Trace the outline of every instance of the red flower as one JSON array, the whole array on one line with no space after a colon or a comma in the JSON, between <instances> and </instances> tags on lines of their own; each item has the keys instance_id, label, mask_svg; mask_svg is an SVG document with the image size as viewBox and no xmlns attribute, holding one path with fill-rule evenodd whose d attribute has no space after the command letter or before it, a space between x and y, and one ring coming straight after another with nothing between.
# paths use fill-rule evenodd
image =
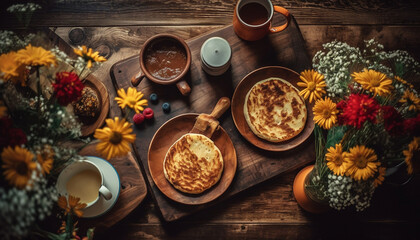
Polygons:
<instances>
[{"instance_id":1,"label":"red flower","mask_svg":"<svg viewBox=\"0 0 420 240\"><path fill-rule=\"evenodd\" d=\"M401 115L394 107L390 106L383 106L382 109L384 122L384 126L390 135L399 135L403 134L403 119Z\"/></svg>"},{"instance_id":2,"label":"red flower","mask_svg":"<svg viewBox=\"0 0 420 240\"><path fill-rule=\"evenodd\" d=\"M407 119L403 122L404 127L404 131L407 133L412 133L416 136L419 136L420 134L420 115L419 113L416 117Z\"/></svg>"},{"instance_id":3,"label":"red flower","mask_svg":"<svg viewBox=\"0 0 420 240\"><path fill-rule=\"evenodd\" d=\"M12 123L11 119L7 117L4 117L0 119L0 150L4 148L5 147L10 146L14 147L15 146L24 144L28 141L26 135L21 129L12 127Z\"/></svg>"},{"instance_id":4,"label":"red flower","mask_svg":"<svg viewBox=\"0 0 420 240\"><path fill-rule=\"evenodd\" d=\"M358 129L362 127L365 122L368 121L375 123L377 114L379 110L380 106L376 100L364 94L351 94L346 102L343 103L339 102L339 109L342 110L342 114L340 114L339 120L344 124L353 126Z\"/></svg>"},{"instance_id":5,"label":"red flower","mask_svg":"<svg viewBox=\"0 0 420 240\"><path fill-rule=\"evenodd\" d=\"M72 72L60 72L56 74L56 81L57 82L53 83L55 97L56 97L59 103L59 104L64 106L78 99L81 95L81 93L84 87L83 83L79 79L78 75Z\"/></svg>"}]
</instances>

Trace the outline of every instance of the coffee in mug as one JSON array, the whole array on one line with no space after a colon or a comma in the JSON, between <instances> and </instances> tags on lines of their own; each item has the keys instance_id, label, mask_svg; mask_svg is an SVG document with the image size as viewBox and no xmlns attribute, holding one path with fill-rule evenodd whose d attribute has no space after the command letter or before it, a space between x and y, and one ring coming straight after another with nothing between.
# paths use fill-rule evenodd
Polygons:
<instances>
[{"instance_id":1,"label":"coffee in mug","mask_svg":"<svg viewBox=\"0 0 420 240\"><path fill-rule=\"evenodd\" d=\"M291 18L290 14L287 9L278 6L274 6L270 0L239 0L236 5L234 12L233 23L233 27L236 34L241 38L248 41L254 41L258 40L262 38L269 33L275 33L283 31L287 27L289 23ZM280 13L285 17L286 21L283 25L276 27L271 26L271 22L273 18L274 12Z\"/></svg>"}]
</instances>

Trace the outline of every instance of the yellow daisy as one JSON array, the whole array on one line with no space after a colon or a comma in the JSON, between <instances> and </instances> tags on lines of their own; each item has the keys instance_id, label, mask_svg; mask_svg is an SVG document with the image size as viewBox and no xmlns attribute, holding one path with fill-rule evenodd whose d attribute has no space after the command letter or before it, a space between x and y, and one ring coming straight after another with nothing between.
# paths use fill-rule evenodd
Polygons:
<instances>
[{"instance_id":1,"label":"yellow daisy","mask_svg":"<svg viewBox=\"0 0 420 240\"><path fill-rule=\"evenodd\" d=\"M34 156L31 152L26 149L17 146L16 145L14 149L10 146L2 150L1 157L3 163L2 167L4 170L3 174L4 174L6 180L11 184L21 189L25 187L30 179L32 174L32 171L36 169L36 163L32 161Z\"/></svg>"},{"instance_id":2,"label":"yellow daisy","mask_svg":"<svg viewBox=\"0 0 420 240\"><path fill-rule=\"evenodd\" d=\"M49 67L51 65L56 65L56 59L54 54L50 51L48 51L41 47L34 47L30 44L24 49L19 50L16 54L16 60L26 65L35 66L45 66Z\"/></svg>"},{"instance_id":3,"label":"yellow daisy","mask_svg":"<svg viewBox=\"0 0 420 240\"><path fill-rule=\"evenodd\" d=\"M330 129L337 121L337 117L338 111L336 107L336 104L329 98L327 97L324 99L317 100L313 108L314 118L315 123L325 129Z\"/></svg>"},{"instance_id":4,"label":"yellow daisy","mask_svg":"<svg viewBox=\"0 0 420 240\"><path fill-rule=\"evenodd\" d=\"M377 156L373 149L368 148L362 145L362 146L358 145L350 149L349 152L346 152L344 158L349 164L346 174L350 176L356 180L366 180L371 177L376 173L378 169L377 169L380 164L377 160Z\"/></svg>"},{"instance_id":5,"label":"yellow daisy","mask_svg":"<svg viewBox=\"0 0 420 240\"><path fill-rule=\"evenodd\" d=\"M398 76L395 76L394 79L399 82L410 87L410 88L414 88L414 86L410 83L409 83Z\"/></svg>"},{"instance_id":6,"label":"yellow daisy","mask_svg":"<svg viewBox=\"0 0 420 240\"><path fill-rule=\"evenodd\" d=\"M336 144L335 147L331 147L327 150L326 157L327 165L330 170L334 172L335 175L338 175L343 176L347 169L348 165L348 164L345 160L343 151L342 150L342 145L340 144Z\"/></svg>"},{"instance_id":7,"label":"yellow daisy","mask_svg":"<svg viewBox=\"0 0 420 240\"><path fill-rule=\"evenodd\" d=\"M144 95L141 91L137 91L136 88L130 87L127 89L127 93L122 88L117 91L117 93L119 97L115 97L115 99L120 107L123 109L126 107L132 108L137 113L144 110L143 106L147 106L148 102L146 99L141 99Z\"/></svg>"},{"instance_id":8,"label":"yellow daisy","mask_svg":"<svg viewBox=\"0 0 420 240\"><path fill-rule=\"evenodd\" d=\"M383 96L389 94L393 88L392 84L392 80L391 80L384 74L380 72L378 72L374 70L369 70L365 69L361 72L355 72L351 75L357 83L361 84L363 88L364 89L374 93L375 97L376 95Z\"/></svg>"},{"instance_id":9,"label":"yellow daisy","mask_svg":"<svg viewBox=\"0 0 420 240\"><path fill-rule=\"evenodd\" d=\"M306 88L298 93L306 99L308 99L309 96L309 100L310 104L314 100L320 99L326 92L324 89L326 86L323 75L313 70L306 70L301 73L300 78L303 82L298 82L297 85L301 87L305 87Z\"/></svg>"},{"instance_id":10,"label":"yellow daisy","mask_svg":"<svg viewBox=\"0 0 420 240\"><path fill-rule=\"evenodd\" d=\"M59 197L57 202L59 207L63 209L65 212L65 214L71 213L76 215L79 218L83 216L83 209L88 205L80 202L80 198L69 195L68 198L68 202L67 199L65 196L61 196Z\"/></svg>"},{"instance_id":11,"label":"yellow daisy","mask_svg":"<svg viewBox=\"0 0 420 240\"><path fill-rule=\"evenodd\" d=\"M134 142L136 135L132 133L131 123L128 122L124 119L120 120L116 116L114 120L110 119L106 119L107 126L102 129L96 129L94 135L100 142L95 149L108 159L117 156L121 156L127 154L130 150L130 146L129 144Z\"/></svg>"},{"instance_id":12,"label":"yellow daisy","mask_svg":"<svg viewBox=\"0 0 420 240\"><path fill-rule=\"evenodd\" d=\"M378 174L376 178L375 178L373 183L375 187L379 187L377 186L381 185L385 178L386 168L384 167L379 167L378 172Z\"/></svg>"},{"instance_id":13,"label":"yellow daisy","mask_svg":"<svg viewBox=\"0 0 420 240\"><path fill-rule=\"evenodd\" d=\"M4 79L6 81L18 76L18 69L20 65L16 60L16 52L11 52L4 54L0 55L0 78Z\"/></svg>"},{"instance_id":14,"label":"yellow daisy","mask_svg":"<svg viewBox=\"0 0 420 240\"><path fill-rule=\"evenodd\" d=\"M93 52L92 48L87 48L86 46L82 46L78 48L76 48L74 49L74 53L75 53L83 58L87 63L87 68L91 68L93 62L104 62L108 59L104 58L106 57L100 56L98 51L94 52Z\"/></svg>"},{"instance_id":15,"label":"yellow daisy","mask_svg":"<svg viewBox=\"0 0 420 240\"><path fill-rule=\"evenodd\" d=\"M45 145L43 150L40 152L42 153L37 155L37 159L39 163L41 166L42 172L44 175L49 174L53 166L54 158L53 160L54 155L54 151L50 145Z\"/></svg>"},{"instance_id":16,"label":"yellow daisy","mask_svg":"<svg viewBox=\"0 0 420 240\"><path fill-rule=\"evenodd\" d=\"M420 137L415 137L410 143L408 146L408 149L403 151L403 153L405 157L405 161L407 165L407 170L408 174L411 174L420 172Z\"/></svg>"},{"instance_id":17,"label":"yellow daisy","mask_svg":"<svg viewBox=\"0 0 420 240\"><path fill-rule=\"evenodd\" d=\"M406 90L403 95L399 101L399 102L404 103L405 103L409 106L409 110L412 111L416 111L420 110L420 98L415 95L412 91Z\"/></svg>"}]
</instances>

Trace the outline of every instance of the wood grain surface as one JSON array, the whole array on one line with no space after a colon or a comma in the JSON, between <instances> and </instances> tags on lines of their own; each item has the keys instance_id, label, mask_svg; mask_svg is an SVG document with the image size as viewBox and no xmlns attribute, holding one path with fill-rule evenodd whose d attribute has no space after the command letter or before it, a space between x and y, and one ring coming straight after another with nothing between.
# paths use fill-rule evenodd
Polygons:
<instances>
[{"instance_id":1,"label":"wood grain surface","mask_svg":"<svg viewBox=\"0 0 420 240\"><path fill-rule=\"evenodd\" d=\"M105 231L97 231L95 239L305 239L420 239L419 179L417 175L409 184L402 187L395 186L389 178L385 184L375 192L371 207L364 213L334 212L323 215L314 215L304 212L296 203L293 197L291 185L297 170L281 175L256 186L206 210L174 223L165 223L151 196L146 197L145 201L123 220ZM189 39L206 32L216 30L232 22L234 0L189 1L175 0L164 1L160 0L149 1L127 0L102 1L88 0L70 0L64 1L49 0L41 2L45 9L34 17L33 26L47 26L52 28L60 37L73 46L84 44L99 51L108 58L101 71L94 74L107 86L111 100L110 117L121 112L112 99L116 95L109 75L109 69L116 62L139 53L141 45L150 37L159 33L171 33ZM352 46L362 47L364 40L374 38L384 45L386 50L400 49L409 51L416 59L420 61L420 1L414 0L396 1L390 0L356 1L344 0L287 0L281 1L273 0L274 4L286 7L295 17L299 25L310 57L323 48L322 44L335 40L343 41ZM15 0L2 1L0 28L10 28L21 26L11 14L2 12Z\"/></svg>"},{"instance_id":2,"label":"wood grain surface","mask_svg":"<svg viewBox=\"0 0 420 240\"><path fill-rule=\"evenodd\" d=\"M137 87L147 96L154 92L160 97L159 105L150 104L155 113L155 121L147 123L136 130L137 138L135 144L135 149L145 169L149 168L147 159L148 149L152 138L160 126L169 119L182 113L198 113L209 112L220 98L224 96L231 98L234 90L243 77L253 70L263 66L278 65L288 67L297 71L302 71L310 66L310 61L304 47L304 43L296 23L293 19L288 28L283 32L272 34L257 42L247 42L240 39L234 34L232 25L220 29L186 41L191 51L192 61L187 80L192 87L191 96L183 97L178 92L174 86L163 86L145 80ZM312 138L293 149L289 151L280 153L263 151L249 143L240 135L235 127L231 116L225 114L220 120L221 125L227 132L234 144L237 153L238 163L238 169L233 183L223 196L210 203L194 206L184 206L169 199L162 194L152 180L150 173L146 171L151 190L164 219L168 221L174 221L217 203L242 191L286 171L300 167L314 160L314 147ZM232 50L231 66L225 74L216 77L208 75L201 69L200 50L205 40L215 36L225 38L231 46ZM138 56L134 56L115 64L111 70L111 76L118 88L128 88L132 83L126 80L138 71L139 65ZM166 114L159 108L163 102L171 102L171 114ZM273 22L277 24L284 19L277 15Z\"/></svg>"}]
</instances>

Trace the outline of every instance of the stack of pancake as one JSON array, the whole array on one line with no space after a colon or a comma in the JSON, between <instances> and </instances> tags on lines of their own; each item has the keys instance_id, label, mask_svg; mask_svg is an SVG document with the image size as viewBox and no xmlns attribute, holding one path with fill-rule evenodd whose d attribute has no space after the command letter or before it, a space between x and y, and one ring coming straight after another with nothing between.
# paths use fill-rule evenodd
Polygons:
<instances>
[{"instance_id":1,"label":"stack of pancake","mask_svg":"<svg viewBox=\"0 0 420 240\"><path fill-rule=\"evenodd\" d=\"M305 127L307 116L307 112L304 99L299 94L298 90L287 81L279 78L268 78L257 83L252 87L245 98L244 111L245 119L253 133L260 138L264 139L271 142L282 142L290 139L298 135Z\"/></svg>"},{"instance_id":2,"label":"stack of pancake","mask_svg":"<svg viewBox=\"0 0 420 240\"><path fill-rule=\"evenodd\" d=\"M170 147L165 157L163 164L164 175L169 182L177 189L183 192L193 194L199 194L210 188L218 182L221 177L223 171L224 165L222 154L212 140L205 136L200 134L188 133L183 136Z\"/></svg>"}]
</instances>

